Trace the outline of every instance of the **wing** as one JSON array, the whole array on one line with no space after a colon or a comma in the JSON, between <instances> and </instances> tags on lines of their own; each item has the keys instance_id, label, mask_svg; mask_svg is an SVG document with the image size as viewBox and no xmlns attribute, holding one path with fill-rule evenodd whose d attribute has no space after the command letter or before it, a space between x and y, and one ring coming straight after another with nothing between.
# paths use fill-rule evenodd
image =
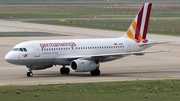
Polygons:
<instances>
[{"instance_id":1,"label":"wing","mask_svg":"<svg viewBox=\"0 0 180 101\"><path fill-rule=\"evenodd\" d=\"M152 53L163 52L167 52L171 50L172 49L170 49L166 51L162 50L147 51L137 52L133 52L121 53L117 53L103 54L88 55L71 56L68 57L69 60L80 59L92 60L99 59L99 60L106 59L108 60L109 59L113 60L116 59L122 58L129 55L143 55L147 53Z\"/></svg>"}]
</instances>

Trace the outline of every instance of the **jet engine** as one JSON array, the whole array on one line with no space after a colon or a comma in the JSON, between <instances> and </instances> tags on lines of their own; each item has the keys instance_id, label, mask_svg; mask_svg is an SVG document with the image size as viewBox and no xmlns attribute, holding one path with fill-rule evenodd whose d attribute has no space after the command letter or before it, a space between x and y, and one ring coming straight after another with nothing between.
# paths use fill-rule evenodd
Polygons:
<instances>
[{"instance_id":1,"label":"jet engine","mask_svg":"<svg viewBox=\"0 0 180 101\"><path fill-rule=\"evenodd\" d=\"M31 69L32 70L40 70L52 67L54 65L29 65L31 66L26 66L26 67Z\"/></svg>"},{"instance_id":2,"label":"jet engine","mask_svg":"<svg viewBox=\"0 0 180 101\"><path fill-rule=\"evenodd\" d=\"M99 68L99 64L95 63L94 61L88 60L81 60L77 59L79 60L73 60L70 64L71 67L73 71L78 72L87 72L95 70L97 68Z\"/></svg>"}]
</instances>

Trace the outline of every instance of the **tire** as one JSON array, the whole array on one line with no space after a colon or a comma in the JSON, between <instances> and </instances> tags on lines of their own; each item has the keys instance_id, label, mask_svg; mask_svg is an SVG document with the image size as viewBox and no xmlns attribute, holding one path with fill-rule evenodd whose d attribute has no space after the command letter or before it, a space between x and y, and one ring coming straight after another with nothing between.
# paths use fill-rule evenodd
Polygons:
<instances>
[{"instance_id":1,"label":"tire","mask_svg":"<svg viewBox=\"0 0 180 101\"><path fill-rule=\"evenodd\" d=\"M30 77L34 76L33 75L33 73L31 72L27 72L27 76Z\"/></svg>"},{"instance_id":2,"label":"tire","mask_svg":"<svg viewBox=\"0 0 180 101\"><path fill-rule=\"evenodd\" d=\"M100 75L100 70L98 69L95 70L90 72L92 76L96 76Z\"/></svg>"},{"instance_id":3,"label":"tire","mask_svg":"<svg viewBox=\"0 0 180 101\"><path fill-rule=\"evenodd\" d=\"M70 69L68 68L61 67L63 68L60 69L60 73L63 74L69 74L70 73Z\"/></svg>"},{"instance_id":4,"label":"tire","mask_svg":"<svg viewBox=\"0 0 180 101\"><path fill-rule=\"evenodd\" d=\"M70 69L69 68L65 68L65 74L69 74L70 73Z\"/></svg>"}]
</instances>

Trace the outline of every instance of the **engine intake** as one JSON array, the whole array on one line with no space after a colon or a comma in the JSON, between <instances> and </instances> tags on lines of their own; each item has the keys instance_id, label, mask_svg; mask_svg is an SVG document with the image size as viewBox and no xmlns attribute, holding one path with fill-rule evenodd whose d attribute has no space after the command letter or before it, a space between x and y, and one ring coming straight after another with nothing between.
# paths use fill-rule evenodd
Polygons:
<instances>
[{"instance_id":1,"label":"engine intake","mask_svg":"<svg viewBox=\"0 0 180 101\"><path fill-rule=\"evenodd\" d=\"M89 60L73 60L70 64L72 70L76 72L87 72L95 70L97 68L99 68L99 64L97 64L93 61Z\"/></svg>"}]
</instances>

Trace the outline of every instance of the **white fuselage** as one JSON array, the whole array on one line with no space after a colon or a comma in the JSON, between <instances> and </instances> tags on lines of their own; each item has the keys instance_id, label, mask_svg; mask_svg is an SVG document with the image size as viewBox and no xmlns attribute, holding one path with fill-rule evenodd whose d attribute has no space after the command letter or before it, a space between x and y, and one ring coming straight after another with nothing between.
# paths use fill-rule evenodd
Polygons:
<instances>
[{"instance_id":1,"label":"white fuselage","mask_svg":"<svg viewBox=\"0 0 180 101\"><path fill-rule=\"evenodd\" d=\"M149 46L140 47L139 44L141 43L136 43L136 42L130 39L124 38L108 38L100 39L96 38L98 39L85 39L65 40L49 40L33 41L29 41L18 44L14 47L12 51L11 51L5 56L6 60L13 64L22 65L49 65L69 65L71 61L72 60L67 58L71 57L87 57L92 55L101 54L123 53L141 51L149 47ZM114 58L108 57L110 58L105 58L100 60L100 62L110 61L116 59L120 58L122 57ZM20 48L24 48L28 51L17 51L17 49L19 50Z\"/></svg>"}]
</instances>

